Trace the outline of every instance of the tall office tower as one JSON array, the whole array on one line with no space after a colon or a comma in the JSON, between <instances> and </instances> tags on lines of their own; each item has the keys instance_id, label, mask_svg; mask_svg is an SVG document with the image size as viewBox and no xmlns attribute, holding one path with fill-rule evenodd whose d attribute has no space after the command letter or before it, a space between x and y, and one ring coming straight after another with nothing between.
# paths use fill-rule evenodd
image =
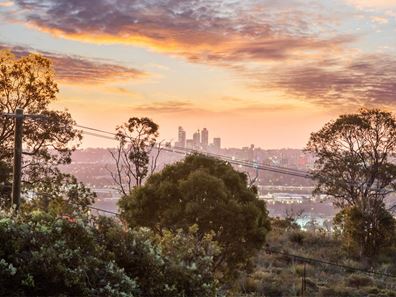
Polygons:
<instances>
[{"instance_id":1,"label":"tall office tower","mask_svg":"<svg viewBox=\"0 0 396 297\"><path fill-rule=\"evenodd\" d=\"M220 150L221 148L221 138L217 137L218 138L213 138L213 146L216 150Z\"/></svg>"},{"instance_id":2,"label":"tall office tower","mask_svg":"<svg viewBox=\"0 0 396 297\"><path fill-rule=\"evenodd\" d=\"M186 142L186 148L189 149L193 149L194 148L193 145L193 140L191 139L187 139Z\"/></svg>"},{"instance_id":3,"label":"tall office tower","mask_svg":"<svg viewBox=\"0 0 396 297\"><path fill-rule=\"evenodd\" d=\"M184 148L186 147L186 133L184 129L180 126L179 125L178 132L178 140L177 144L178 144L177 146Z\"/></svg>"},{"instance_id":4,"label":"tall office tower","mask_svg":"<svg viewBox=\"0 0 396 297\"><path fill-rule=\"evenodd\" d=\"M203 149L206 150L208 147L209 140L208 135L209 137L208 132L208 130L206 128L203 128L202 132L201 130L201 144Z\"/></svg>"},{"instance_id":5,"label":"tall office tower","mask_svg":"<svg viewBox=\"0 0 396 297\"><path fill-rule=\"evenodd\" d=\"M200 136L200 132L198 129L197 132L196 131L193 135L193 143L194 149L199 149L201 145Z\"/></svg>"}]
</instances>

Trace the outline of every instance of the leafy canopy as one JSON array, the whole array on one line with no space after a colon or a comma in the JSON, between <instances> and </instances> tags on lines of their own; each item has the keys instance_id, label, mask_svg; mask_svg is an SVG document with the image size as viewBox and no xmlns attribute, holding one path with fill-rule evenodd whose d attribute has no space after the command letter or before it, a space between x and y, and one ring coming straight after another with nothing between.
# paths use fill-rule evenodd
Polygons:
<instances>
[{"instance_id":1,"label":"leafy canopy","mask_svg":"<svg viewBox=\"0 0 396 297\"><path fill-rule=\"evenodd\" d=\"M396 156L396 122L391 113L374 109L362 109L359 113L342 115L337 120L327 123L320 131L311 134L306 150L313 153L318 157L315 163L314 176L318 182L317 191L334 197L338 207L359 205L364 208L371 204L381 204L389 193L396 191L396 164L391 162L391 157Z\"/></svg>"},{"instance_id":2,"label":"leafy canopy","mask_svg":"<svg viewBox=\"0 0 396 297\"><path fill-rule=\"evenodd\" d=\"M74 128L75 123L68 111L57 111L49 109L49 105L55 101L59 90L55 81L51 61L41 55L31 54L18 58L6 49L0 52L0 113L14 113L16 108L23 108L25 114L32 114L45 116L40 119L32 119L27 117L24 119L23 140L23 191L36 193L35 199L47 199L55 197L53 193L57 192L57 197L62 196L65 201L76 202L84 207L93 202L94 194L75 180L75 178L61 173L57 166L61 164L67 164L71 162L71 154L78 146L82 137L80 131ZM1 207L10 207L10 188L11 168L13 153L14 128L15 124L13 118L0 116L0 194L2 198ZM81 202L79 198L80 194L76 195L70 193L76 188L81 190ZM41 205L43 201L37 201L36 206ZM67 200L73 196L77 199ZM66 188L65 184L70 184Z\"/></svg>"},{"instance_id":3,"label":"leafy canopy","mask_svg":"<svg viewBox=\"0 0 396 297\"><path fill-rule=\"evenodd\" d=\"M256 190L248 187L246 174L234 171L232 166L223 161L202 155L196 154L187 156L183 161L167 166L160 172L152 175L143 186L134 189L131 195L123 197L119 203L122 218L132 227L139 226L149 227L158 234L163 234L167 230L174 232L180 228L186 230L195 223L198 227L198 233L201 238L213 231L215 239L219 244L222 251L216 258L215 269L224 276L230 276L236 271L248 263L249 259L265 242L265 236L269 228L269 223L265 203L257 198Z\"/></svg>"},{"instance_id":4,"label":"leafy canopy","mask_svg":"<svg viewBox=\"0 0 396 297\"><path fill-rule=\"evenodd\" d=\"M388 238L393 236L394 228L384 229L387 225L391 226L394 220L385 208L385 200L389 194L396 191L396 164L392 160L396 155L396 121L391 113L375 109L362 109L359 113L342 115L337 120L327 123L320 131L311 134L307 147L307 151L314 153L317 157L313 174L318 183L316 192L326 194L334 198L335 205L341 208L342 212L336 217L335 223L340 226L344 236L344 243L352 242L359 247L359 254L371 257L375 256L385 244L390 244Z\"/></svg>"},{"instance_id":5,"label":"leafy canopy","mask_svg":"<svg viewBox=\"0 0 396 297\"><path fill-rule=\"evenodd\" d=\"M128 195L135 186L140 186L143 180L149 173L154 171L159 152L158 149L155 159L152 163L152 167L149 169L150 155L156 143L159 132L158 133L159 126L149 118L145 117L140 118L132 117L125 123L116 127L116 138L120 143L115 151L110 151L111 155L115 162L116 168L116 172L110 172L113 180L116 184L121 194Z\"/></svg>"}]
</instances>

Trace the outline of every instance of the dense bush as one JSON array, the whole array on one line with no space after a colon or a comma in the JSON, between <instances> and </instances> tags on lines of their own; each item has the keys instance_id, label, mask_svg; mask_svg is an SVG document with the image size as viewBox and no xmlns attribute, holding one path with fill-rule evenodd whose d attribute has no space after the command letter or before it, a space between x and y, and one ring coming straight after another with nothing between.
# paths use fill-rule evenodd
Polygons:
<instances>
[{"instance_id":1,"label":"dense bush","mask_svg":"<svg viewBox=\"0 0 396 297\"><path fill-rule=\"evenodd\" d=\"M61 218L55 218L36 211L28 218L11 218L4 215L0 220L0 263L1 267L0 284L0 295L5 296L128 296L136 296L138 291L136 282L125 274L122 268L117 266L103 247L98 245L92 230L82 221L71 222Z\"/></svg>"},{"instance_id":2,"label":"dense bush","mask_svg":"<svg viewBox=\"0 0 396 297\"><path fill-rule=\"evenodd\" d=\"M217 283L213 273L213 258L220 252L217 245L212 239L214 235L208 234L201 239L197 239L197 227L192 225L186 233L179 229L174 233L167 232L161 237L147 229L133 230L125 232L120 225L107 218L101 218L97 223L96 231L100 242L113 256L116 263L125 270L126 275L137 279L143 297L158 296L164 297L191 296L214 296L216 291Z\"/></svg>"},{"instance_id":3,"label":"dense bush","mask_svg":"<svg viewBox=\"0 0 396 297\"><path fill-rule=\"evenodd\" d=\"M373 280L367 276L357 275L352 275L347 278L346 282L348 286L357 288L370 286L373 284Z\"/></svg>"},{"instance_id":4,"label":"dense bush","mask_svg":"<svg viewBox=\"0 0 396 297\"><path fill-rule=\"evenodd\" d=\"M16 217L0 215L0 296L135 296L148 297L167 296L177 297L186 296L207 297L216 295L217 282L212 272L213 258L219 251L210 233L198 241L196 237L196 227L191 227L187 233L180 230L174 234L167 234L159 238L147 230L137 230L125 231L119 224L108 218L102 218L92 221L85 221L81 219L64 219L40 212L35 212L31 215Z\"/></svg>"},{"instance_id":5,"label":"dense bush","mask_svg":"<svg viewBox=\"0 0 396 297\"><path fill-rule=\"evenodd\" d=\"M383 251L391 248L393 243L396 241L396 221L386 208L384 204L383 204L375 210L375 215L361 211L358 207L352 207L346 208L339 212L334 219L334 224L337 232L342 240L344 247L352 254L359 256L368 255L372 256L374 255L378 257Z\"/></svg>"}]
</instances>

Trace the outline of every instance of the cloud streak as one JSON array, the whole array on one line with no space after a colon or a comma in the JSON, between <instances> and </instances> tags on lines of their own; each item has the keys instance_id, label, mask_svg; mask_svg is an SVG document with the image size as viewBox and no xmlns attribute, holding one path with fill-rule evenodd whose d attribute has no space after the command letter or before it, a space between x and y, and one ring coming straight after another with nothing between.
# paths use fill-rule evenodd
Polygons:
<instances>
[{"instance_id":1,"label":"cloud streak","mask_svg":"<svg viewBox=\"0 0 396 297\"><path fill-rule=\"evenodd\" d=\"M225 67L251 80L257 88L282 90L287 94L320 105L338 104L347 105L395 105L395 93L396 65L394 57L362 54L349 60L343 57L348 51L347 47L358 37L350 34L340 34L336 28L339 23L339 14L328 10L316 1L300 0L241 0L97 0L93 6L91 0L15 0L16 5L23 10L24 20L31 26L58 36L84 41L99 43L120 43L146 46L152 49L181 56L190 61ZM97 65L90 62L74 60L71 64L82 79L86 75L94 77L101 71L108 77L140 76L139 72L114 65ZM396 4L395 0L344 0L344 4L349 3L363 7L373 7L372 3L376 2L376 7L388 7ZM168 103L159 108L164 111L172 109L183 111L190 107ZM60 71L65 79L74 78L69 73ZM385 23L385 19L377 17L373 21ZM141 110L159 107L141 106ZM325 58L329 55L335 58L331 60Z\"/></svg>"},{"instance_id":2,"label":"cloud streak","mask_svg":"<svg viewBox=\"0 0 396 297\"><path fill-rule=\"evenodd\" d=\"M224 98L227 101L231 100L231 104L223 105L215 111L211 108L198 106L189 101L176 100L154 102L147 104L143 104L135 106L132 109L137 112L141 112L145 114L186 114L199 116L204 115L238 114L240 113L244 114L247 112L252 113L273 112L286 111L292 109L293 105L264 104L254 101L252 102L236 98ZM220 97L220 102L225 100Z\"/></svg>"},{"instance_id":3,"label":"cloud streak","mask_svg":"<svg viewBox=\"0 0 396 297\"><path fill-rule=\"evenodd\" d=\"M380 105L385 106L396 106L396 59L388 55L361 55L351 60L331 59L318 61L290 66L286 66L281 69L273 69L270 71L271 75L265 72L257 77L257 72L248 72L245 68L246 74L256 78L254 85L255 88L275 88L282 89L291 94L317 104L325 106L376 106Z\"/></svg>"},{"instance_id":4,"label":"cloud streak","mask_svg":"<svg viewBox=\"0 0 396 297\"><path fill-rule=\"evenodd\" d=\"M197 107L190 102L188 101L164 101L162 102L153 102L149 104L144 104L133 107L133 110L138 112L151 113L162 113L166 114L171 113L176 113L176 114L180 113L203 112L206 110Z\"/></svg>"},{"instance_id":5,"label":"cloud streak","mask_svg":"<svg viewBox=\"0 0 396 297\"><path fill-rule=\"evenodd\" d=\"M396 7L396 0L348 0L346 1L354 5L355 5L360 8L378 8L382 9L387 8L391 8Z\"/></svg>"},{"instance_id":6,"label":"cloud streak","mask_svg":"<svg viewBox=\"0 0 396 297\"><path fill-rule=\"evenodd\" d=\"M342 43L349 42L351 38L335 36L318 37L318 30L324 35L324 29L333 22L332 17L302 7L304 1L300 0L283 1L263 0L232 1L214 0L195 1L191 0L113 0L97 0L93 6L90 0L49 0L45 1L33 0L17 0L16 2L25 12L25 19L30 25L47 32L69 38L85 41L103 43L123 43L148 46L155 49L181 55L195 62L242 60L263 60L284 59L294 55L336 47Z\"/></svg>"},{"instance_id":7,"label":"cloud streak","mask_svg":"<svg viewBox=\"0 0 396 297\"><path fill-rule=\"evenodd\" d=\"M138 79L146 76L147 74L137 69L121 66L107 62L97 61L77 56L64 55L41 51L35 51L29 48L18 46L12 46L4 44L0 44L0 50L5 49L9 49L17 56L24 56L30 53L38 53L43 55L52 61L57 79L64 83L81 84L94 84L103 83L122 80L121 81Z\"/></svg>"}]
</instances>

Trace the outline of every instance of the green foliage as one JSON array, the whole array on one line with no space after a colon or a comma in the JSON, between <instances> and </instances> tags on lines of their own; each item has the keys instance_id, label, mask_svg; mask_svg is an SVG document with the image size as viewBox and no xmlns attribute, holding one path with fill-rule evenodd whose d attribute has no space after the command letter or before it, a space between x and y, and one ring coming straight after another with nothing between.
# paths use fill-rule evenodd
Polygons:
<instances>
[{"instance_id":1,"label":"green foliage","mask_svg":"<svg viewBox=\"0 0 396 297\"><path fill-rule=\"evenodd\" d=\"M304 232L299 231L295 231L291 233L290 232L289 238L291 242L301 245L303 244L305 237Z\"/></svg>"},{"instance_id":2,"label":"green foliage","mask_svg":"<svg viewBox=\"0 0 396 297\"><path fill-rule=\"evenodd\" d=\"M259 200L254 190L248 188L246 175L236 171L226 162L202 155L197 154L188 156L182 161L175 164L166 166L161 172L151 176L143 186L137 188L128 196L123 197L119 203L121 209L122 217L131 227L140 226L148 227L158 234L163 235L166 230L170 230L174 232L178 229L188 230L194 224L198 225L197 235L202 238L209 233L214 232L214 238L219 244L222 251L215 259L215 267L217 272L224 276L230 277L239 269L245 266L250 258L264 243L266 234L270 227L264 202Z\"/></svg>"},{"instance_id":3,"label":"green foliage","mask_svg":"<svg viewBox=\"0 0 396 297\"><path fill-rule=\"evenodd\" d=\"M271 227L274 228L279 228L285 230L299 230L300 228L300 226L296 223L295 219L290 217L286 218L272 217L271 220Z\"/></svg>"},{"instance_id":4,"label":"green foliage","mask_svg":"<svg viewBox=\"0 0 396 297\"><path fill-rule=\"evenodd\" d=\"M182 297L186 296L207 297L216 295L217 282L213 273L214 258L220 250L210 234L206 236L201 240L197 239L196 225L192 227L186 232L179 230L174 234L167 232L161 237L148 230L130 230L126 232L115 222L106 218L101 218L97 223L97 235L100 241L113 256L116 263L126 271L124 272L138 281L141 297L148 297Z\"/></svg>"},{"instance_id":5,"label":"green foliage","mask_svg":"<svg viewBox=\"0 0 396 297\"><path fill-rule=\"evenodd\" d=\"M383 205L381 208L371 209L376 213L367 213L356 207L345 208L335 216L334 221L336 232L340 233L344 245L352 254L368 256L378 255L385 248L389 248L396 240L396 221Z\"/></svg>"},{"instance_id":6,"label":"green foliage","mask_svg":"<svg viewBox=\"0 0 396 297\"><path fill-rule=\"evenodd\" d=\"M11 175L12 171L10 166L8 166L5 162L1 161L0 162L0 209L10 208L11 206L10 199L11 195L11 191L12 185L10 179L11 181Z\"/></svg>"},{"instance_id":7,"label":"green foliage","mask_svg":"<svg viewBox=\"0 0 396 297\"><path fill-rule=\"evenodd\" d=\"M357 288L364 287L372 286L373 284L373 280L367 276L365 276L353 274L348 277L346 281L348 286L351 287Z\"/></svg>"},{"instance_id":8,"label":"green foliage","mask_svg":"<svg viewBox=\"0 0 396 297\"><path fill-rule=\"evenodd\" d=\"M91 204L93 204L96 194L93 192L82 183L77 181L77 180L74 176L57 172L56 176L46 178L36 183L32 190L36 190L34 197L24 202L22 211L42 210L53 215L64 215L75 216L87 213Z\"/></svg>"},{"instance_id":9,"label":"green foliage","mask_svg":"<svg viewBox=\"0 0 396 297\"><path fill-rule=\"evenodd\" d=\"M117 127L116 138L119 142L118 148L114 151L109 151L115 162L116 168L116 172L112 172L111 175L119 190L124 195L128 195L135 186L140 186L143 180L149 173L149 169L150 155L156 143L159 132L158 133L159 126L150 119L146 117L139 118L135 117L132 117L125 123ZM156 156L152 161L151 172L154 171L156 164L156 159L160 151L159 152L159 145Z\"/></svg>"},{"instance_id":10,"label":"green foliage","mask_svg":"<svg viewBox=\"0 0 396 297\"><path fill-rule=\"evenodd\" d=\"M32 54L17 59L10 51L4 50L0 52L0 112L13 113L16 108L22 108L28 114L41 114L45 116L45 120L33 120L25 119L26 123L24 130L24 148L26 155L31 156L36 161L41 160L45 160L47 164L53 164L66 163L70 162L70 155L76 144L72 141L77 141L81 139L81 133L73 128L74 122L69 113L49 110L49 105L56 100L56 95L58 92L58 88L54 78L54 74L51 62L46 58L40 55ZM9 160L12 156L12 139L14 127L14 122L12 118L4 117L0 117L1 128L0 129L0 156L2 160ZM35 167L37 162L30 162L30 166ZM56 151L56 154L51 153L51 149Z\"/></svg>"},{"instance_id":11,"label":"green foliage","mask_svg":"<svg viewBox=\"0 0 396 297\"><path fill-rule=\"evenodd\" d=\"M82 221L71 222L35 211L31 216L23 218L11 218L3 215L0 220L0 240L2 244L0 248L0 265L2 266L0 278L0 296L118 296L136 296L137 290L136 282L125 274L111 259L101 245L97 244L92 230Z\"/></svg>"},{"instance_id":12,"label":"green foliage","mask_svg":"<svg viewBox=\"0 0 396 297\"><path fill-rule=\"evenodd\" d=\"M355 241L352 243L360 249L360 256L375 257L388 240L382 241L377 237L381 232L379 225L389 215L385 214L384 201L388 195L396 190L396 165L390 158L396 155L396 121L391 113L375 109L362 109L359 113L342 115L337 119L326 124L320 131L311 134L306 150L313 153L317 156L313 173L314 177L318 182L316 192L332 196L335 204L342 209L349 208L349 219L342 226L345 235L349 234L348 242Z\"/></svg>"},{"instance_id":13,"label":"green foliage","mask_svg":"<svg viewBox=\"0 0 396 297\"><path fill-rule=\"evenodd\" d=\"M331 288L321 288L319 294L320 297L336 297L334 296L341 297L358 297L361 295L357 293L356 290L350 288L338 287L335 286Z\"/></svg>"},{"instance_id":14,"label":"green foliage","mask_svg":"<svg viewBox=\"0 0 396 297\"><path fill-rule=\"evenodd\" d=\"M210 234L198 241L196 225L186 232L180 230L175 234L167 233L160 238L148 230L133 230L125 231L120 224L109 218L100 218L90 221L82 217L62 219L46 213L34 211L31 215L12 217L4 214L0 215L0 241L4 243L0 247L0 296L91 296L186 297L214 297L217 293L217 281L212 271L214 257L220 250Z\"/></svg>"},{"instance_id":15,"label":"green foliage","mask_svg":"<svg viewBox=\"0 0 396 297\"><path fill-rule=\"evenodd\" d=\"M314 177L318 182L317 191L334 197L337 205L341 207L354 205L364 207L371 201L372 206L375 201L383 201L386 195L396 190L396 165L391 162L390 158L396 154L396 144L394 140L396 136L396 121L392 114L375 109L369 110L363 109L357 114L350 114L342 115L336 120L328 123L319 131L312 134L305 150L314 153L317 157L315 164Z\"/></svg>"},{"instance_id":16,"label":"green foliage","mask_svg":"<svg viewBox=\"0 0 396 297\"><path fill-rule=\"evenodd\" d=\"M373 270L381 273L393 274L396 268L395 254L389 251L392 256L377 258L375 262L363 262L354 257L350 257L348 253L340 247L342 243L341 239L322 232L300 231L290 229L286 226L274 226L265 239L272 250L330 262L366 270ZM357 297L392 296L396 295L396 283L394 278L380 276L351 271L336 267L319 263L309 262L306 266L306 291L305 296L316 297L356 296ZM301 296L301 278L304 266L302 261L276 253L272 253L264 248L255 258L254 263L256 264L252 272L244 275L239 279L240 293L235 295L239 297L268 296L283 296L288 297ZM292 240L296 233L304 238L303 242Z\"/></svg>"},{"instance_id":17,"label":"green foliage","mask_svg":"<svg viewBox=\"0 0 396 297\"><path fill-rule=\"evenodd\" d=\"M36 198L44 197L54 197L53 192L60 193L60 187L65 185L71 178L61 174L57 167L61 164L67 164L71 162L71 155L78 145L82 137L80 131L74 128L75 123L68 111L58 111L50 110L50 104L56 100L58 88L54 78L55 74L50 60L40 55L32 54L18 58L9 51L3 49L0 53L0 113L14 113L16 108L22 108L26 114L41 115L45 118L37 118L33 119L26 117L24 121L23 142L23 158L24 166L22 180L22 190L36 193ZM13 153L14 118L8 117L0 117L0 194L3 199L0 205L2 209L10 207L10 175ZM80 187L81 191L78 196L82 197L88 193ZM95 196L91 195L88 199L92 200ZM41 205L47 202L41 200ZM63 194L67 195L64 189Z\"/></svg>"}]
</instances>

